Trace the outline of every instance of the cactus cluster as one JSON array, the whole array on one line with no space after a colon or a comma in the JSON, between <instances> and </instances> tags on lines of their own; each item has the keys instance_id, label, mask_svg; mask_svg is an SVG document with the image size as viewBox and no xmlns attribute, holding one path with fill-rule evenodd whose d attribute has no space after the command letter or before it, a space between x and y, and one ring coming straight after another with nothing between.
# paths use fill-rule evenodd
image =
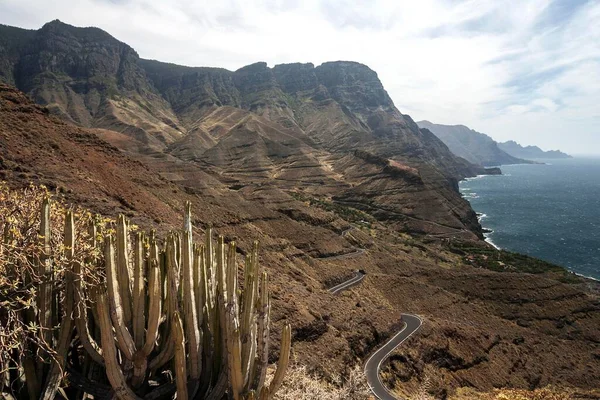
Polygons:
<instances>
[{"instance_id":1,"label":"cactus cluster","mask_svg":"<svg viewBox=\"0 0 600 400\"><path fill-rule=\"evenodd\" d=\"M269 385L266 381L270 333L269 329L270 307L267 272L261 270L258 261L258 243L246 254L243 271L243 291L238 282L238 274L241 270L235 243L226 244L222 235L214 241L212 229L207 228L202 245L193 243L191 207L188 202L185 206L183 230L170 233L162 243L154 233L132 232L128 221L122 216L100 235L96 220L90 219L85 237L88 245L100 251L82 261L74 257L76 226L73 213L67 210L65 217L63 252L67 265L59 281L53 275L52 258L42 254L36 261L38 273L45 277L36 293L36 305L27 310L26 318L39 324L39 335L52 351L32 350L45 362L35 363L30 359L23 366L28 398L53 399L60 393L66 398L171 399L205 399L218 400L227 397L234 399L272 399L283 380L290 359L291 333L289 324L283 327L278 366ZM40 245L47 250L50 245L50 201L45 198L41 205ZM105 280L94 281L81 271L85 264ZM53 327L57 311L62 317L58 330ZM70 373L65 380L65 371Z\"/></svg>"}]
</instances>

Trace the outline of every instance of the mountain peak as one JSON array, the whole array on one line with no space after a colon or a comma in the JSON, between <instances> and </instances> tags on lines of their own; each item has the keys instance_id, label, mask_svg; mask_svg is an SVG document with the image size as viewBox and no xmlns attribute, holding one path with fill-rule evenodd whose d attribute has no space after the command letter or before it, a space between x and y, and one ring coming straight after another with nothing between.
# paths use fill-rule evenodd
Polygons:
<instances>
[{"instance_id":1,"label":"mountain peak","mask_svg":"<svg viewBox=\"0 0 600 400\"><path fill-rule=\"evenodd\" d=\"M78 27L64 22L58 19L56 19L43 25L41 29L38 32L38 36L43 39L51 38L54 35L63 36L67 37L70 41L98 42L99 44L106 43L117 44L126 48L135 53L135 56L138 57L137 53L131 47L115 38L107 32L97 27Z\"/></svg>"},{"instance_id":2,"label":"mountain peak","mask_svg":"<svg viewBox=\"0 0 600 400\"><path fill-rule=\"evenodd\" d=\"M42 28L48 26L72 26L63 22L59 19L55 19L55 20L50 21L45 24L44 24Z\"/></svg>"},{"instance_id":3,"label":"mountain peak","mask_svg":"<svg viewBox=\"0 0 600 400\"><path fill-rule=\"evenodd\" d=\"M353 61L343 60L340 60L336 61L330 61L322 63L319 67L328 66L334 66L338 67L345 68L364 69L369 71L374 72L371 68L364 64L359 62Z\"/></svg>"},{"instance_id":4,"label":"mountain peak","mask_svg":"<svg viewBox=\"0 0 600 400\"><path fill-rule=\"evenodd\" d=\"M242 67L235 71L240 73L244 72L248 72L261 71L269 69L269 68L266 62L262 61L258 62L256 62Z\"/></svg>"}]
</instances>

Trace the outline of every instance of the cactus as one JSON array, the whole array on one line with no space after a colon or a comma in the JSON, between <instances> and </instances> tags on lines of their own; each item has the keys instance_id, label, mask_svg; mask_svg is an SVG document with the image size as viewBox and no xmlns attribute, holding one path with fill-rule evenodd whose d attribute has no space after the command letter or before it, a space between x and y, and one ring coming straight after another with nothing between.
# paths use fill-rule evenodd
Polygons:
<instances>
[{"instance_id":1,"label":"cactus","mask_svg":"<svg viewBox=\"0 0 600 400\"><path fill-rule=\"evenodd\" d=\"M105 364L102 356L100 347L93 336L90 332L88 324L88 317L87 308L85 303L83 282L84 278L82 274L80 262L75 262L73 268L74 290L73 288L75 309L75 325L82 345L92 359L92 360L101 365ZM96 248L96 226L93 221L89 224L88 233L91 239L91 247ZM93 260L88 258L87 263L93 263Z\"/></svg>"},{"instance_id":2,"label":"cactus","mask_svg":"<svg viewBox=\"0 0 600 400\"><path fill-rule=\"evenodd\" d=\"M97 311L99 318L99 324L101 331L103 356L106 367L106 375L117 397L121 400L137 400L139 399L132 390L128 386L124 375L120 367L117 356L113 334L113 328L110 316L109 308L105 293L100 291L96 297Z\"/></svg>"},{"instance_id":3,"label":"cactus","mask_svg":"<svg viewBox=\"0 0 600 400\"><path fill-rule=\"evenodd\" d=\"M174 343L174 352L175 357L174 366L176 381L177 395L177 399L188 400L187 376L185 342L184 331L181 320L177 311L172 316L171 330L172 329L171 333Z\"/></svg>"},{"instance_id":4,"label":"cactus","mask_svg":"<svg viewBox=\"0 0 600 400\"><path fill-rule=\"evenodd\" d=\"M124 326L128 328L131 324L132 318L132 303L131 286L131 271L129 260L129 251L128 223L123 215L119 215L117 220L116 231L117 257L117 268L118 276L122 278L118 280L118 289L121 299L122 308L121 310Z\"/></svg>"},{"instance_id":5,"label":"cactus","mask_svg":"<svg viewBox=\"0 0 600 400\"><path fill-rule=\"evenodd\" d=\"M50 201L47 197L42 200L41 210L40 239L42 246L42 253L40 257L38 274L42 279L42 283L40 284L37 303L41 336L42 341L50 345L52 342L52 283L52 266L49 258L51 237L50 216ZM44 364L39 363L37 372L38 378L44 377Z\"/></svg>"},{"instance_id":6,"label":"cactus","mask_svg":"<svg viewBox=\"0 0 600 400\"><path fill-rule=\"evenodd\" d=\"M222 235L214 242L212 228L206 230L204 244L194 245L190 203L185 204L183 231L169 233L162 247L153 233L134 232L131 236L129 223L122 215L117 219L116 230L104 233L101 256L89 255L79 260L76 255L75 217L73 211L66 211L64 231L64 273L53 273L53 263L63 262L63 258L51 259L50 200L44 197L40 212L41 219L39 241L41 253L37 260L37 273L43 277L36 295L37 313L24 314L24 321L37 322L42 329L38 335L53 351L38 352L48 363L36 363L30 358L24 361L22 370L30 398L52 399L57 397L65 370L80 362L78 374L72 374L73 381L78 378L76 399L87 398L86 385L102 385L88 390L91 395L111 390L118 399L164 398L174 391L178 399L221 400L226 394L235 400L272 399L283 379L290 358L291 336L289 324L283 328L280 357L273 381L267 387L265 381L268 360L270 309L267 274L259 268L258 243L254 242L243 263L243 290L239 289L237 249L234 242L226 244ZM96 248L97 224L90 220L87 231L90 248ZM2 227L2 246L10 242L10 225L6 220ZM58 330L53 330L53 320L62 317ZM164 378L167 370L173 378L173 383ZM156 388L149 384L151 380L161 383ZM93 374L100 368L101 376ZM74 332L80 340L73 340Z\"/></svg>"},{"instance_id":7,"label":"cactus","mask_svg":"<svg viewBox=\"0 0 600 400\"><path fill-rule=\"evenodd\" d=\"M75 242L75 231L73 215L72 211L68 211L65 217L64 240L65 256L71 267L65 271L65 296L63 304L64 312L60 326L57 344L53 357L51 366L41 398L43 400L52 400L55 398L61 382L62 374L64 369L73 331L73 320L72 316L73 310L73 291L74 287L73 282L73 265L77 262L73 260L74 256Z\"/></svg>"}]
</instances>

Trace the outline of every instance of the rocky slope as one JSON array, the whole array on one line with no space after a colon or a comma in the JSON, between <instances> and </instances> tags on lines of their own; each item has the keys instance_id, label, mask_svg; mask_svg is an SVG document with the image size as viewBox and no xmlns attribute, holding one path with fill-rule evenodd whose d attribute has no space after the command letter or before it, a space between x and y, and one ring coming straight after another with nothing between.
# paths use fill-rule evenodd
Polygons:
<instances>
[{"instance_id":1,"label":"rocky slope","mask_svg":"<svg viewBox=\"0 0 600 400\"><path fill-rule=\"evenodd\" d=\"M254 238L262 240L261 262L272 272L275 336L284 320L294 325L294 359L328 374L343 371L345 366L361 362L375 346L399 328L397 317L402 310L423 315L427 321L423 332L399 353L401 364L394 361L386 377L404 389L432 374L443 390L451 394L457 387L470 386L482 391L497 386L530 388L552 383L591 389L600 378L600 339L596 328L600 322L598 296L583 281L559 271L540 272L536 275L520 273L517 265L496 272L482 267L432 236L423 240L399 233L392 219L378 222L376 209L361 211L313 196L310 190L299 191L246 182L234 184L221 176L221 171L163 153L153 156L134 154L128 156L99 137L123 144L135 139L113 131L84 129L59 120L46 109L32 104L20 91L0 84L0 176L14 187L43 184L73 203L107 215L124 213L143 228L152 224L165 231L179 222L184 200L193 202L195 225L212 224L219 233L237 241L243 252ZM386 196L377 181L398 185L418 183L419 176L409 167L365 152L346 156L336 162L339 168L351 170L348 175L366 175L364 184ZM367 278L358 286L335 297L325 289L358 268L367 271ZM341 232L353 225L357 227L342 237ZM357 247L367 251L355 253ZM496 259L491 253L486 259Z\"/></svg>"},{"instance_id":2,"label":"rocky slope","mask_svg":"<svg viewBox=\"0 0 600 400\"><path fill-rule=\"evenodd\" d=\"M74 116L57 111L53 102L46 108L32 104L23 93L10 86L0 84L0 176L13 186L43 183L70 201L106 215L124 213L143 228L156 223L163 231L179 223L184 200L192 201L197 225L211 224L229 239L235 239L242 251L257 237L261 242L261 259L273 276L274 336L286 320L294 326L294 359L328 374L342 372L347 365L360 363L371 350L397 329L400 311L423 314L429 326L401 356L409 362L392 363L388 379L402 387L420 382L431 369L449 394L463 385L486 391L495 386L526 388L543 386L548 382L591 389L600 379L598 292L580 279L552 270L527 273L512 265L492 270L451 245L458 238L478 246L479 226L474 212L456 189L457 179L483 170L451 154L445 145L394 107L374 72L357 63L295 64L271 68L259 63L234 71L182 67L150 61L120 62L116 72L102 56L103 76L113 77L117 94L97 90L103 103L119 103L120 111L73 125ZM77 29L68 28L78 45L69 42L60 66L46 62L45 70L71 71L61 84L36 86L28 92L42 103L37 87L56 95L72 89L74 98L85 99L91 92L73 90L85 79L66 67L73 59L76 66L88 58L77 46L100 46L98 31L92 29L89 40ZM13 71L22 69L20 43L1 34L2 54L16 54L2 59L17 86L22 78ZM325 289L358 269L368 272L362 284L336 297ZM17 31L27 47L42 39L33 31ZM160 138L155 122L160 114L171 128ZM106 38L122 53L137 59L123 44ZM487 261L500 256L483 244ZM75 68L93 76L98 67ZM53 59L53 51L49 51L39 58ZM140 114L131 104L145 104ZM152 114L147 126L144 113ZM84 100L82 109L92 114Z\"/></svg>"},{"instance_id":3,"label":"rocky slope","mask_svg":"<svg viewBox=\"0 0 600 400\"><path fill-rule=\"evenodd\" d=\"M513 156L518 157L524 157L532 159L540 158L541 159L552 159L571 158L571 156L558 150L544 151L536 146L522 146L514 141L506 141L508 142L499 143L498 146L504 151Z\"/></svg>"},{"instance_id":4,"label":"rocky slope","mask_svg":"<svg viewBox=\"0 0 600 400\"><path fill-rule=\"evenodd\" d=\"M9 66L0 78L17 86L56 115L82 126L101 129L104 140L148 163L155 163L158 154L196 163L206 168L218 169L221 178L227 185L276 184L281 188L303 187L313 194L347 202L360 209L384 208L391 211L377 212L378 218L393 218L401 229L427 234L455 232L461 235L481 236L481 229L468 203L459 197L457 181L486 171L453 155L444 144L428 131L419 129L412 119L397 110L374 71L363 65L351 62L334 62L315 67L311 64L286 64L270 68L264 63L256 63L234 71L211 68L192 68L140 59L133 49L97 28L77 28L54 20L35 32L8 27L1 28L3 62ZM348 164L364 170L365 158L355 157L356 151L363 151L416 170L420 178L398 185L395 177L382 174L373 187L371 176L356 174L346 176ZM383 188L386 195L376 198Z\"/></svg>"},{"instance_id":5,"label":"rocky slope","mask_svg":"<svg viewBox=\"0 0 600 400\"><path fill-rule=\"evenodd\" d=\"M3 67L0 73L0 79L15 85L28 94L38 103L46 105L51 112L81 126L107 128L127 133L148 146L161 148L182 134L170 106L146 79L145 72L137 63L138 55L132 48L97 28L77 28L54 20L35 32L0 25L0 63Z\"/></svg>"},{"instance_id":6,"label":"rocky slope","mask_svg":"<svg viewBox=\"0 0 600 400\"><path fill-rule=\"evenodd\" d=\"M473 130L463 125L447 125L435 124L425 120L417 122L420 128L429 130L445 143L454 154L467 160L475 164L486 166L494 166L512 164L531 163L531 161L516 157L511 155L500 148L498 143L488 136L482 133Z\"/></svg>"},{"instance_id":7,"label":"rocky slope","mask_svg":"<svg viewBox=\"0 0 600 400\"><path fill-rule=\"evenodd\" d=\"M176 113L189 129L196 128L198 121L219 107L228 106L247 110L285 128L299 133L312 139L312 144L331 151L347 151L361 148L387 158L399 158L435 164L445 176L460 177L469 176L483 170L452 155L443 143L429 133L421 131L411 118L398 111L379 80L376 73L362 64L351 62L329 62L316 67L312 64L290 64L278 65L271 69L264 62L252 64L234 72L221 69L185 67L148 60L139 60L150 79L167 100L171 102Z\"/></svg>"}]
</instances>

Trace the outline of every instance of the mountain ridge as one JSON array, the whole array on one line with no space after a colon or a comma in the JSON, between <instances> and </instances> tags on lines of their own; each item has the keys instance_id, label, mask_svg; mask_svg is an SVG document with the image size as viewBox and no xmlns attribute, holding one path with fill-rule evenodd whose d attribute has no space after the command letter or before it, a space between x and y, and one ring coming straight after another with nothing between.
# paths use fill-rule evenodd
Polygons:
<instances>
[{"instance_id":1,"label":"mountain ridge","mask_svg":"<svg viewBox=\"0 0 600 400\"><path fill-rule=\"evenodd\" d=\"M393 194L383 200L390 203L393 212L379 212L380 217L398 219L398 215L411 214L404 228L424 233L438 232L441 222L462 234L471 231L480 238L483 233L469 204L459 196L457 182L466 177L486 173L485 169L453 155L443 143L397 109L374 71L361 63L346 61L326 62L316 67L309 63L279 64L270 69L265 62L258 62L233 71L220 68L184 66L140 59L134 49L97 28L78 28L53 20L34 33L4 28L23 35L19 58L4 59L13 62L14 82L37 102L65 120L85 127L99 129L104 138L127 153L136 154L145 162L156 163L156 155L167 153L218 170L223 178L231 182L251 180L252 184L274 182L283 186L307 184L327 183L319 192L335 191L335 199L352 199L355 208L371 209L376 193L369 191L370 185L347 186L344 179L364 181L368 176L359 174L349 175L339 171L338 165L365 163L353 153L361 150L419 171L420 180L410 180L400 185L386 178L383 182ZM393 203L394 196L408 204ZM1 75L0 80L11 82L10 78Z\"/></svg>"},{"instance_id":2,"label":"mountain ridge","mask_svg":"<svg viewBox=\"0 0 600 400\"><path fill-rule=\"evenodd\" d=\"M544 159L558 159L571 158L573 157L559 150L555 150L545 151L537 146L523 146L513 140L502 142L497 145L506 152L516 157L525 157L535 159L535 158Z\"/></svg>"},{"instance_id":3,"label":"mountain ridge","mask_svg":"<svg viewBox=\"0 0 600 400\"><path fill-rule=\"evenodd\" d=\"M416 122L422 128L428 129L445 143L455 155L462 157L473 163L485 166L494 166L512 164L516 164L533 163L523 158L516 157L503 150L498 143L489 136L483 133L478 132L464 125L451 125L435 124L426 120Z\"/></svg>"}]
</instances>

